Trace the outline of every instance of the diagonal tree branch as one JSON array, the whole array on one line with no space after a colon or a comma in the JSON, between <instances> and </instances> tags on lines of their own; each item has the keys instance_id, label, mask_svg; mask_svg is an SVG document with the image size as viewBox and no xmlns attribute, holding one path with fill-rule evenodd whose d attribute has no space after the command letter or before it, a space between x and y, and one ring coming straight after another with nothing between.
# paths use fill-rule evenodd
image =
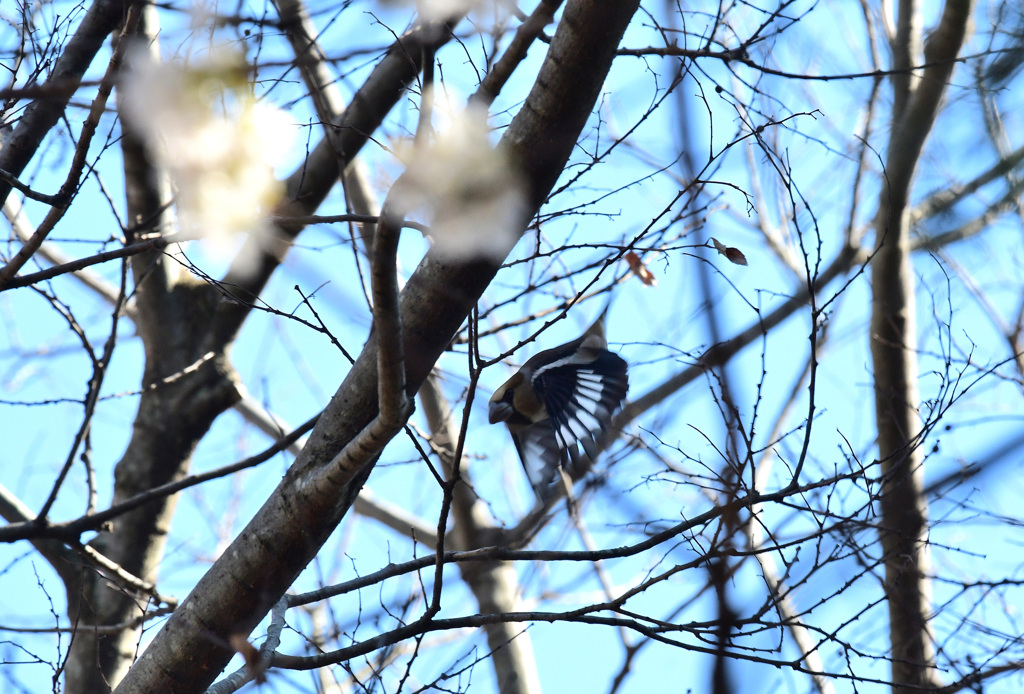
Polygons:
<instances>
[{"instance_id":1,"label":"diagonal tree branch","mask_svg":"<svg viewBox=\"0 0 1024 694\"><path fill-rule=\"evenodd\" d=\"M119 685L120 693L168 690L191 693L208 685L233 655L223 644L232 633L248 634L291 584L345 515L373 466L374 455L342 465L332 462L377 415L377 339L372 336L324 413L299 459L273 495L200 582ZM514 157L529 184L529 215L540 207L566 163L594 105L622 35L639 3L578 0L569 4L532 91L500 143ZM402 292L400 309L406 362L406 389L414 393L499 268L487 260L451 266L429 252ZM529 218L520 220L524 229Z\"/></svg>"},{"instance_id":2,"label":"diagonal tree branch","mask_svg":"<svg viewBox=\"0 0 1024 694\"><path fill-rule=\"evenodd\" d=\"M1024 161L1024 146L1004 155L994 164L985 171L966 183L955 185L934 193L916 206L911 213L911 222L916 223L946 211L976 192L982 187L993 181L1010 173Z\"/></svg>"},{"instance_id":3,"label":"diagonal tree branch","mask_svg":"<svg viewBox=\"0 0 1024 694\"><path fill-rule=\"evenodd\" d=\"M452 38L449 24L430 24L414 29L397 40L354 96L352 102L334 123L335 135L323 138L302 164L285 182L286 191L282 201L272 213L273 220L274 240L271 248L266 248L267 240L249 239L238 258L258 258L254 272L247 261L236 262L224 277L221 287L231 296L218 307L214 325L207 340L207 350L219 351L232 342L264 286L285 256L289 246L306 224L286 219L312 214L323 201L338 179L339 172L349 165L374 131L412 83L420 69L420 60L425 47L436 50Z\"/></svg>"}]
</instances>

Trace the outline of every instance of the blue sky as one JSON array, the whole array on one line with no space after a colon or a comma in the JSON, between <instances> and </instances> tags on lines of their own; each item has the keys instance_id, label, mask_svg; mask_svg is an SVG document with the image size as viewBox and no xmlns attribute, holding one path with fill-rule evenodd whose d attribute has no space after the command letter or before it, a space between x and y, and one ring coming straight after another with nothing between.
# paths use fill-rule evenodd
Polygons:
<instances>
[{"instance_id":1,"label":"blue sky","mask_svg":"<svg viewBox=\"0 0 1024 694\"><path fill-rule=\"evenodd\" d=\"M631 397L687 366L710 345L698 274L707 267L716 316L726 338L747 327L798 289L802 281L775 259L751 222L764 212L772 223L794 212L751 137L717 157L707 178L752 190L747 154L760 172L763 209L751 210L743 194L728 185L708 184L701 211L684 211L679 203L659 217L680 190L679 129L687 127L699 167L744 129L729 93L715 94L711 77L743 99L751 97L716 61L701 61L704 101L693 79L678 87L688 109L680 114L672 100L642 121L630 139L541 213L583 205L582 213L545 221L542 245L620 243L653 223L665 250L644 255L660 284L652 289L629 277L616 288L608 327L610 344L630 362ZM665 525L702 512L713 504L702 478L723 468L718 450L729 435L716 403L714 381L698 380L637 422L628 433L644 442L637 450L612 449L607 482L586 504L587 525L600 547L636 541L646 524ZM1007 356L1008 347L972 293L974 285L1010 320L1017 305L1022 274L1019 218L1010 216L979 237L949 248L949 257L916 257L922 398L936 398L949 352L952 374L964 370L961 388ZM764 132L810 206L794 213L812 249L816 223L825 264L835 255L850 209L857 140L870 81L801 82L765 76L754 124L804 113ZM804 479L816 479L874 455L871 366L865 329L870 298L866 273L845 287L828 318L828 341L822 348L811 455ZM250 394L292 426L321 409L347 372L347 363L326 337L278 316L254 312L231 355ZM90 370L65 321L37 294L20 289L0 295L6 337L0 343L1 400L27 402L83 397ZM754 449L769 445L774 424L794 387L800 392L786 418L771 484L778 487L800 450L808 399L800 378L809 353L810 317L804 310L742 353L727 369L746 426L756 414ZM259 468L182 493L161 575L161 591L182 597L275 487L291 459L283 454ZM991 517L1015 512L1019 489L1008 472L1021 460L1012 452L997 470L933 505L936 568L950 576L1016 577L1014 526ZM338 224L307 229L262 297L268 304L311 318L294 288L297 283L348 351L358 353L370 325L346 230ZM40 508L80 421L80 405L57 403L28 407L0 404L0 481L31 507ZM1021 429L1020 385L1007 377L982 379L950 410L926 465L931 480L986 455ZM595 626L535 624L530 630L546 690L605 691L623 656L617 633ZM778 68L836 74L872 69L864 57L862 21L827 3L755 54ZM471 416L467 450L476 487L499 523L515 523L532 501L505 430L486 424L483 402L510 371L497 365L485 372ZM992 160L966 70L960 69L921 167L914 199L986 168ZM91 432L99 507L109 504L111 471L130 435L141 369L141 346L126 319ZM666 59L619 58L605 85L605 95L567 177L636 123L668 83ZM351 516L300 580L297 590L346 579L427 552L367 519ZM100 180L123 218L122 182L116 150L106 153L53 238L76 258L112 247L113 212L100 194ZM47 595L61 615L61 586L45 564L22 544L0 547L0 591L26 595L0 614L0 624L49 626ZM850 558L816 569L794 596L816 623L834 626L877 598L878 584ZM374 492L435 523L441 493L406 439L393 442L368 482ZM622 692L638 692L670 683L680 690L707 691L709 658L654 644L643 650ZM357 4L329 26L328 54L386 45L405 22L403 10ZM555 589L568 595L543 607L557 610L599 599L593 573L577 565L519 568L527 605ZM528 283L607 257L607 249L582 247L502 270L481 301L484 308L509 299ZM706 571L696 567L629 604L658 615L690 601L681 622L714 618ZM228 411L199 446L192 469L202 472L262 450L268 439ZM401 170L389 150L415 127L416 95L409 95L363 155L379 195ZM940 633L974 619L1014 633L1019 597L1011 591L976 608L963 596L935 622ZM703 538L682 538L678 545L606 566L620 589L667 565L693 560ZM51 287L73 310L95 346L109 333L109 307L65 276ZM439 56L446 87L463 97L472 91L486 38L447 47ZM368 616L357 636L371 635L380 603L416 592L416 583L407 579L334 602L334 617L344 626L360 608ZM576 337L602 308L603 296L584 303L509 360L518 365L537 350ZM282 175L301 162L303 141L320 137L293 76L267 98L288 108L296 121L296 151ZM552 306L572 295L594 272L585 271L495 313L493 324ZM496 139L517 110L543 53L537 45L492 110ZM867 652L884 652L885 612L881 605L855 619L843 634ZM436 646L415 672L425 680L486 642L477 636ZM765 589L755 563L747 561L730 586L740 611L760 605ZM806 692L805 677L737 661L736 678ZM830 671L852 667L858 675L885 678L888 665L824 646L822 655ZM582 548L563 509L532 543L535 548ZM446 391L460 415L467 382L463 350L442 357ZM76 464L52 514L55 521L83 513L84 474ZM36 189L52 191L60 184L47 165L62 155L58 144L30 167ZM406 230L400 248L402 272L411 273L427 246L417 231ZM539 321L481 342L485 356L498 354L537 329ZM342 92L349 98L374 62L371 56L343 63ZM698 245L708 236L742 249L750 265L738 267ZM443 616L474 611L473 602L452 573ZM807 522L774 507L765 516L782 537L806 532ZM866 178L855 220L865 226L875 209L879 178ZM999 97L1009 133L1020 132L1019 86ZM165 25L165 53L197 49L182 26ZM215 277L226 262L193 243L187 259ZM19 681L45 687L52 674L46 664L13 668ZM48 660L56 648L48 637L7 636ZM639 16L622 45L647 46L657 39ZM856 508L866 497L855 485L835 489L837 508ZM799 578L813 560L807 548L780 552ZM885 146L887 86L870 143L881 151ZM472 690L489 691L490 668L481 663L472 673ZM970 202L935 223L939 230L972 212ZM323 215L346 211L337 190L321 209ZM267 40L260 60L284 57L281 43ZM935 584L937 604L958 593L957 585ZM994 681L990 692L1015 691L1017 677ZM94 152L116 127L110 115L102 123ZM621 261L604 271L602 285L627 272ZM828 536L817 550L841 552L840 536ZM510 260L531 255L532 234L515 249ZM309 690L307 675L286 675L297 691ZM778 646L778 631L757 636L759 646ZM109 263L96 269L113 282L119 267ZM313 14L322 25L332 17L325 6ZM284 650L299 652L303 644L293 635ZM34 223L43 217L38 205L26 205ZM796 657L787 635L782 657ZM841 585L843 594L818 605ZM789 9L798 16L810 2ZM277 678L279 692L293 687Z\"/></svg>"}]
</instances>

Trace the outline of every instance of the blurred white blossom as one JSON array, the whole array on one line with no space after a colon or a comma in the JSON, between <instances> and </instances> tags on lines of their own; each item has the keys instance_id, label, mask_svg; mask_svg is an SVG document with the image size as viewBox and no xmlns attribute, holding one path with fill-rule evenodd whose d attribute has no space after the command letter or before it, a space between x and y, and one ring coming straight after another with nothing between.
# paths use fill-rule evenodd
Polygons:
<instances>
[{"instance_id":1,"label":"blurred white blossom","mask_svg":"<svg viewBox=\"0 0 1024 694\"><path fill-rule=\"evenodd\" d=\"M454 16L467 13L483 2L483 0L416 0L417 11L422 19L426 21L433 21L445 19Z\"/></svg>"},{"instance_id":2,"label":"blurred white blossom","mask_svg":"<svg viewBox=\"0 0 1024 694\"><path fill-rule=\"evenodd\" d=\"M286 156L293 131L293 123L284 112L256 101L249 88L247 66L241 55L221 50L200 61L161 63L141 59L121 84L125 116L130 127L141 137L157 164L167 168L174 184L180 223L184 232L210 241L216 253L228 251L239 232L249 232L263 239L269 228L263 218L280 197L282 188L273 175L273 167Z\"/></svg>"},{"instance_id":3,"label":"blurred white blossom","mask_svg":"<svg viewBox=\"0 0 1024 694\"><path fill-rule=\"evenodd\" d=\"M471 107L457 110L448 119L448 123L428 147L410 145L398 151L407 168L394 192L404 212L423 211L428 217L431 230L430 237L437 251L453 260L466 261L485 256L500 263L518 241L525 212L525 190L520 177L504 152L492 146L484 108Z\"/></svg>"},{"instance_id":4,"label":"blurred white blossom","mask_svg":"<svg viewBox=\"0 0 1024 694\"><path fill-rule=\"evenodd\" d=\"M397 6L415 5L419 17L422 21L427 22L442 20L468 13L489 0L380 0L381 4Z\"/></svg>"}]
</instances>

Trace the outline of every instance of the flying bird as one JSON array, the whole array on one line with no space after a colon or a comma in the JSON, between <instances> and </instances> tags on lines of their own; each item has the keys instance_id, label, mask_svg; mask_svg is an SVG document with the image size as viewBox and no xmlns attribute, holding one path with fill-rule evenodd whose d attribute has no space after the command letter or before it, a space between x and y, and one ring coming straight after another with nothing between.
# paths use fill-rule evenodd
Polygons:
<instances>
[{"instance_id":1,"label":"flying bird","mask_svg":"<svg viewBox=\"0 0 1024 694\"><path fill-rule=\"evenodd\" d=\"M604 327L605 311L579 339L534 355L507 381L495 391L489 402L489 423L506 422L528 478L539 499L548 500L564 472L572 479L584 473L597 456L599 439L610 424L613 413L620 407L628 388L627 363L620 357L607 349Z\"/></svg>"}]
</instances>

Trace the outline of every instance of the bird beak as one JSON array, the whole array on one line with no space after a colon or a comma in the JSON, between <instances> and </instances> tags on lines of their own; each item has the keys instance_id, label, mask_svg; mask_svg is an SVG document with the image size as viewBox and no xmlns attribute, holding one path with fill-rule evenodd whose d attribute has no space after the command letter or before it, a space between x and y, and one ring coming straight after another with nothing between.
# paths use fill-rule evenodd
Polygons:
<instances>
[{"instance_id":1,"label":"bird beak","mask_svg":"<svg viewBox=\"0 0 1024 694\"><path fill-rule=\"evenodd\" d=\"M513 407L508 403L500 401L493 401L489 403L489 422L492 424L503 421L507 421L513 414Z\"/></svg>"}]
</instances>

